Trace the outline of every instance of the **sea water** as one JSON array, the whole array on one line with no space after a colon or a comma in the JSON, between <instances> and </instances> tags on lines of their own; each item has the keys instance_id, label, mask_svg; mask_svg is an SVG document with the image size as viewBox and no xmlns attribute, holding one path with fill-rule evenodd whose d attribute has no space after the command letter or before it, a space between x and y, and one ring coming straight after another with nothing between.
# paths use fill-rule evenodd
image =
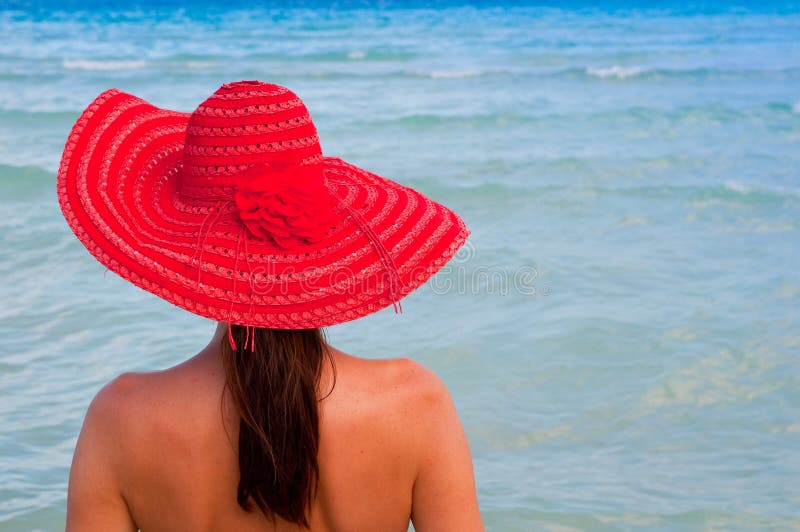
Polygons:
<instances>
[{"instance_id":1,"label":"sea water","mask_svg":"<svg viewBox=\"0 0 800 532\"><path fill-rule=\"evenodd\" d=\"M402 315L389 310L327 331L337 347L364 357L412 357L434 370L448 384L469 438L483 517L489 530L800 530L800 7L786 4L661 3L658 8L623 2L561 6L346 4L333 8L311 2L287 8L197 3L193 7L135 2L2 3L0 21L0 530L62 529L70 460L87 404L99 388L118 373L166 368L204 347L215 326L124 282L90 257L61 218L55 195L55 174L65 139L77 115L99 92L114 86L164 107L188 112L224 82L253 78L287 85L305 99L319 129L323 150L422 191L461 214L472 231L469 243L439 277L404 300Z\"/></svg>"}]
</instances>

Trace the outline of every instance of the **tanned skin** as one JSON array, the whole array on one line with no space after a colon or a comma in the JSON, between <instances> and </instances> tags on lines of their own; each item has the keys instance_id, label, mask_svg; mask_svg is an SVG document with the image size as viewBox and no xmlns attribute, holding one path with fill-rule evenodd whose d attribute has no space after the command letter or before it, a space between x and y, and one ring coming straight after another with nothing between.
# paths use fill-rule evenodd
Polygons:
<instances>
[{"instance_id":1,"label":"tanned skin","mask_svg":"<svg viewBox=\"0 0 800 532\"><path fill-rule=\"evenodd\" d=\"M75 532L154 531L296 531L300 528L277 518L274 523L258 511L247 513L235 501L239 476L236 448L239 418L227 394L222 398L225 381L219 346L228 328L220 322L210 343L194 357L163 371L122 374L103 387L89 405L70 470L66 530ZM336 367L336 384L332 393L320 402L320 488L310 512L311 531L406 531L411 518L417 532L467 532L483 530L477 498L470 449L451 396L439 377L423 366L407 358L374 360L358 358L330 347ZM326 359L320 386L320 398L328 394L333 381L331 368Z\"/></svg>"}]
</instances>

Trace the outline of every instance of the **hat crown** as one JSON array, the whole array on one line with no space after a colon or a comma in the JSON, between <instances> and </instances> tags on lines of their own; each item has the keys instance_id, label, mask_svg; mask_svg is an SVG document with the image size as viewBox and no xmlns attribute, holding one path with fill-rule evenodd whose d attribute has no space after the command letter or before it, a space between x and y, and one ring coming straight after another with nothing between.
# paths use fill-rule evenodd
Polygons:
<instances>
[{"instance_id":1,"label":"hat crown","mask_svg":"<svg viewBox=\"0 0 800 532\"><path fill-rule=\"evenodd\" d=\"M187 126L183 157L183 176L181 191L184 196L199 198L214 198L231 197L236 191L236 175L254 165L283 165L312 164L322 161L322 152L316 129L306 106L294 92L283 86L252 80L224 84L192 112Z\"/></svg>"}]
</instances>

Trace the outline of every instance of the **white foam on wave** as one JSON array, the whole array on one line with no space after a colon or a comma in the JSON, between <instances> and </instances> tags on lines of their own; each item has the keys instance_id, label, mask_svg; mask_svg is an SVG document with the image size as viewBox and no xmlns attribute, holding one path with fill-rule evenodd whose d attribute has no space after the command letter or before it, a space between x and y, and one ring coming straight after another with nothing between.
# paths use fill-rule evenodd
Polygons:
<instances>
[{"instance_id":1,"label":"white foam on wave","mask_svg":"<svg viewBox=\"0 0 800 532\"><path fill-rule=\"evenodd\" d=\"M723 184L724 187L734 192L741 193L745 194L750 192L751 188L737 181L730 180L726 180Z\"/></svg>"},{"instance_id":2,"label":"white foam on wave","mask_svg":"<svg viewBox=\"0 0 800 532\"><path fill-rule=\"evenodd\" d=\"M104 71L119 70L128 70L145 68L146 64L146 60L100 60L79 59L75 60L63 60L62 65L65 69L76 70Z\"/></svg>"},{"instance_id":3,"label":"white foam on wave","mask_svg":"<svg viewBox=\"0 0 800 532\"><path fill-rule=\"evenodd\" d=\"M366 52L359 50L353 50L348 53L347 56L348 59L353 60L363 59L367 56Z\"/></svg>"},{"instance_id":4,"label":"white foam on wave","mask_svg":"<svg viewBox=\"0 0 800 532\"><path fill-rule=\"evenodd\" d=\"M431 78L438 79L448 79L463 78L480 76L483 72L479 70L473 69L465 69L467 70L444 71L433 71L428 74Z\"/></svg>"},{"instance_id":5,"label":"white foam on wave","mask_svg":"<svg viewBox=\"0 0 800 532\"><path fill-rule=\"evenodd\" d=\"M738 181L730 180L723 181L723 187L728 190L740 194L751 194L749 193L766 194L781 196L800 197L800 189L777 185L767 186L761 186L756 188L744 184Z\"/></svg>"},{"instance_id":6,"label":"white foam on wave","mask_svg":"<svg viewBox=\"0 0 800 532\"><path fill-rule=\"evenodd\" d=\"M609 67L586 67L586 75L602 78L612 78L623 79L636 76L644 71L638 67L627 67L618 65L614 65Z\"/></svg>"},{"instance_id":7,"label":"white foam on wave","mask_svg":"<svg viewBox=\"0 0 800 532\"><path fill-rule=\"evenodd\" d=\"M800 114L800 101L799 101L793 104L795 105L792 106L792 110L795 114L796 113Z\"/></svg>"}]
</instances>

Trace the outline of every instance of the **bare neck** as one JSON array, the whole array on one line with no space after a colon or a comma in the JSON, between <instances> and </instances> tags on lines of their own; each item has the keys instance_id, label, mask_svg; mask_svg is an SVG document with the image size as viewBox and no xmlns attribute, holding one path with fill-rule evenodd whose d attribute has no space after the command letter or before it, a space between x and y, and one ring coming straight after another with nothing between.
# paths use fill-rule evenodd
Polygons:
<instances>
[{"instance_id":1,"label":"bare neck","mask_svg":"<svg viewBox=\"0 0 800 532\"><path fill-rule=\"evenodd\" d=\"M219 345L220 341L227 335L228 329L228 324L225 322L218 322L216 329L208 345Z\"/></svg>"}]
</instances>

